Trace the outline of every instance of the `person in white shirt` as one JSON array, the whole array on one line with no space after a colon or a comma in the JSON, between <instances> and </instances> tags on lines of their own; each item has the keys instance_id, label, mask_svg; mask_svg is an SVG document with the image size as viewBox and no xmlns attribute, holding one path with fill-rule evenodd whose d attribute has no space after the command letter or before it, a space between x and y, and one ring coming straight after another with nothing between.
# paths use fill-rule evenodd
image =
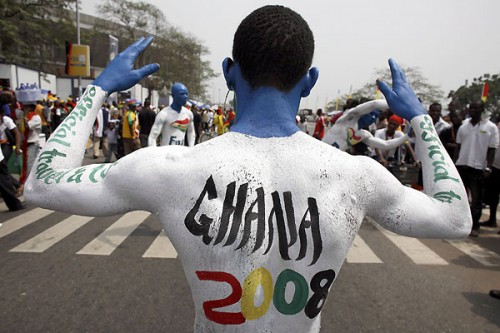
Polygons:
<instances>
[{"instance_id":1,"label":"person in white shirt","mask_svg":"<svg viewBox=\"0 0 500 333\"><path fill-rule=\"evenodd\" d=\"M9 173L8 168L1 149L0 150L0 194L7 207L10 211L15 211L20 210L25 208L25 205L17 198L16 187L20 186L15 178Z\"/></svg>"},{"instance_id":2,"label":"person in white shirt","mask_svg":"<svg viewBox=\"0 0 500 333\"><path fill-rule=\"evenodd\" d=\"M466 188L470 191L470 208L473 220L473 224L470 236L477 237L480 229L479 220L482 214L483 190L483 180L491 174L496 149L499 147L499 131L497 127L484 113L484 103L480 102L474 102L469 105L468 111L470 118L464 120L462 124L459 128L456 137L456 143L459 145L458 150L458 158L455 163Z\"/></svg>"},{"instance_id":3,"label":"person in white shirt","mask_svg":"<svg viewBox=\"0 0 500 333\"><path fill-rule=\"evenodd\" d=\"M413 161L417 161L416 155L413 150L409 144L404 142L409 137L397 128L401 127L405 121L402 118L396 115L391 115L393 116L389 117L387 128L380 129L375 132L375 138L383 141L394 142L400 143L397 146L393 145L388 149L379 148L375 148L373 155L382 165L387 166L392 162L397 163L397 159L402 159L401 152L402 152L401 145L404 145L405 152L407 151L412 157ZM398 150L398 156L395 155Z\"/></svg>"},{"instance_id":4,"label":"person in white shirt","mask_svg":"<svg viewBox=\"0 0 500 333\"><path fill-rule=\"evenodd\" d=\"M432 103L429 107L428 113L432 120L437 133L438 133L439 136L443 130L451 127L451 124L450 124L443 120L442 115L442 105L436 102Z\"/></svg>"},{"instance_id":5,"label":"person in white shirt","mask_svg":"<svg viewBox=\"0 0 500 333\"><path fill-rule=\"evenodd\" d=\"M42 129L42 120L40 114L35 113L35 104L24 104L25 114L25 122L28 131L27 148L27 174L29 174L33 166L39 150L39 144L40 136Z\"/></svg>"}]
</instances>

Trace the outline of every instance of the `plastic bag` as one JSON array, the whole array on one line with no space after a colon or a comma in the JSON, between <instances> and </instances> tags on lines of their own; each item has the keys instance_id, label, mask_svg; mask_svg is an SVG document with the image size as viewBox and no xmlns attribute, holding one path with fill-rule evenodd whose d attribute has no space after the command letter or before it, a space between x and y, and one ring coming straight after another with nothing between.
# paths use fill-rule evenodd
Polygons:
<instances>
[{"instance_id":1,"label":"plastic bag","mask_svg":"<svg viewBox=\"0 0 500 333\"><path fill-rule=\"evenodd\" d=\"M13 174L17 174L21 175L23 166L23 159L22 155L17 155L16 153L12 153L7 163L8 171L9 173Z\"/></svg>"}]
</instances>

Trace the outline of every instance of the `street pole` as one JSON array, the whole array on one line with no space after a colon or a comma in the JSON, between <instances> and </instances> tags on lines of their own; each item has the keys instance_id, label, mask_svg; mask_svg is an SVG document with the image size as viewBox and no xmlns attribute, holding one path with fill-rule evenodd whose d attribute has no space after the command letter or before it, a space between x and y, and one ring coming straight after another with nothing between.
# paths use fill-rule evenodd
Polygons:
<instances>
[{"instance_id":1,"label":"street pole","mask_svg":"<svg viewBox=\"0 0 500 333\"><path fill-rule=\"evenodd\" d=\"M79 0L77 0L76 3L76 15L77 33L77 44L80 45L80 24L79 5ZM82 93L82 85L81 76L78 76L78 97L81 97Z\"/></svg>"}]
</instances>

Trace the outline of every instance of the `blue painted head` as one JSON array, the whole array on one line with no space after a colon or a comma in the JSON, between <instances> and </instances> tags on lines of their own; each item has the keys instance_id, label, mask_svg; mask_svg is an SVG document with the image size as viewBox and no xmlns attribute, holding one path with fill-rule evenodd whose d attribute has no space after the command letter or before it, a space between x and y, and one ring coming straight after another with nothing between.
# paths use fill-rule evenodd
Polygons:
<instances>
[{"instance_id":1,"label":"blue painted head","mask_svg":"<svg viewBox=\"0 0 500 333\"><path fill-rule=\"evenodd\" d=\"M186 87L181 83L176 83L172 86L171 91L171 92L173 99L173 101L171 105L172 109L173 109L179 112L183 106L187 103L188 97L188 91Z\"/></svg>"}]
</instances>

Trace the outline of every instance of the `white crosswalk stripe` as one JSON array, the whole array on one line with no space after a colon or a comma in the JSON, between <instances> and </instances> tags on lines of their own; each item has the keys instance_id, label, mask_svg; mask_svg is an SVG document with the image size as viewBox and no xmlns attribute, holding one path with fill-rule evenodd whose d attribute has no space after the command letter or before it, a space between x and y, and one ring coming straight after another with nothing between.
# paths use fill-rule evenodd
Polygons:
<instances>
[{"instance_id":1,"label":"white crosswalk stripe","mask_svg":"<svg viewBox=\"0 0 500 333\"><path fill-rule=\"evenodd\" d=\"M53 211L40 208L35 208L13 218L3 223L2 227L0 229L0 238L4 237L26 226L31 224L48 215L54 212Z\"/></svg>"},{"instance_id":2,"label":"white crosswalk stripe","mask_svg":"<svg viewBox=\"0 0 500 333\"><path fill-rule=\"evenodd\" d=\"M421 241L416 239L400 236L386 230L371 220L367 220L371 225L376 226L375 230L364 229L362 233L356 236L346 258L346 262L353 264L383 264L384 262L374 251L361 235L366 235L366 232L380 232L389 240L386 245L397 249L403 253L414 263L420 265L450 265L447 261ZM77 254L109 256L129 237L133 237L132 233L152 214L142 211L134 211L121 216L97 237L93 236L85 246L77 252ZM27 252L42 253L72 234L80 231L83 226L89 223L99 223L99 218L87 217L72 215L54 215L63 220L8 250L10 252ZM500 254L481 247L475 239L467 239L444 242L438 241L442 244L448 244L484 266L493 267L500 267ZM54 211L38 208L26 211L2 223L3 225L0 229L0 239L9 235L42 219ZM146 259L150 258L171 259L177 258L178 254L163 229L149 245L141 257ZM480 237L491 238L500 238L496 229L484 231ZM381 251L379 246L376 251Z\"/></svg>"},{"instance_id":3,"label":"white crosswalk stripe","mask_svg":"<svg viewBox=\"0 0 500 333\"><path fill-rule=\"evenodd\" d=\"M346 257L346 261L349 263L382 263L382 260L372 251L364 240L357 234Z\"/></svg>"},{"instance_id":4,"label":"white crosswalk stripe","mask_svg":"<svg viewBox=\"0 0 500 333\"><path fill-rule=\"evenodd\" d=\"M147 258L177 258L177 253L171 242L168 238L164 230L162 230L158 236L147 250L142 257Z\"/></svg>"},{"instance_id":5,"label":"white crosswalk stripe","mask_svg":"<svg viewBox=\"0 0 500 333\"><path fill-rule=\"evenodd\" d=\"M447 265L448 263L425 245L417 239L398 235L387 230L382 227L377 223L373 222L372 224L378 229L393 243L416 264L435 265Z\"/></svg>"},{"instance_id":6,"label":"white crosswalk stripe","mask_svg":"<svg viewBox=\"0 0 500 333\"><path fill-rule=\"evenodd\" d=\"M10 250L10 252L35 252L40 253L46 250L72 233L93 219L93 217L89 217L73 215L27 241Z\"/></svg>"},{"instance_id":7,"label":"white crosswalk stripe","mask_svg":"<svg viewBox=\"0 0 500 333\"><path fill-rule=\"evenodd\" d=\"M109 255L139 226L150 214L149 212L141 211L134 211L126 214L119 219L96 238L79 251L76 254L99 255Z\"/></svg>"},{"instance_id":8,"label":"white crosswalk stripe","mask_svg":"<svg viewBox=\"0 0 500 333\"><path fill-rule=\"evenodd\" d=\"M470 239L466 240L448 240L449 243L478 262L486 266L492 267L496 267L500 266L500 255L488 250L481 247Z\"/></svg>"}]
</instances>

